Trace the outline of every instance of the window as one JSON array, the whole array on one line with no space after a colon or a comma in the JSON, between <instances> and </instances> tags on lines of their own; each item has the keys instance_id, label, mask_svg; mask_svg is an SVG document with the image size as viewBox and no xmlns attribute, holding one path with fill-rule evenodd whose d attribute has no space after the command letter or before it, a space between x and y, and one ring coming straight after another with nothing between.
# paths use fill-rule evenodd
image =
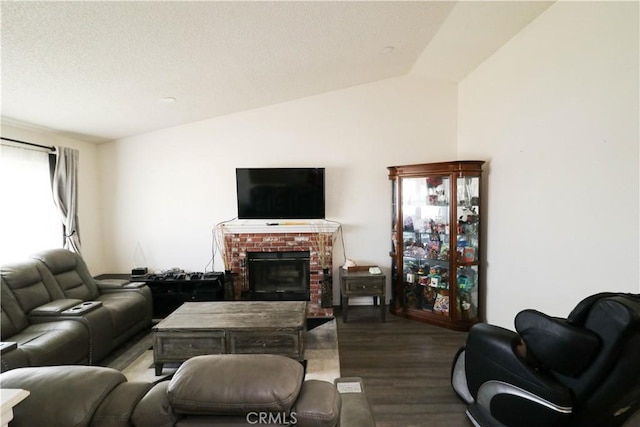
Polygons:
<instances>
[{"instance_id":1,"label":"window","mask_svg":"<svg viewBox=\"0 0 640 427\"><path fill-rule=\"evenodd\" d=\"M62 232L62 221L53 201L50 180L48 153L36 150L3 145L0 149L0 264L27 259L29 255L42 250L62 247L63 243Z\"/></svg>"}]
</instances>

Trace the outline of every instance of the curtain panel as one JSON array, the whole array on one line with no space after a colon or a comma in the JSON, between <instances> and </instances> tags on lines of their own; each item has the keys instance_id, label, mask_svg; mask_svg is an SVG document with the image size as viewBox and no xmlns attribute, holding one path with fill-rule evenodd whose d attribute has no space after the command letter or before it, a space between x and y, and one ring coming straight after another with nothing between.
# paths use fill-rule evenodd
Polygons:
<instances>
[{"instance_id":1,"label":"curtain panel","mask_svg":"<svg viewBox=\"0 0 640 427\"><path fill-rule=\"evenodd\" d=\"M56 146L55 155L56 159L52 177L52 186L54 202L58 209L60 214L64 229L64 248L81 255L81 243L79 231L79 225L77 213L77 198L78 186L77 179L78 171L79 151L71 148Z\"/></svg>"}]
</instances>

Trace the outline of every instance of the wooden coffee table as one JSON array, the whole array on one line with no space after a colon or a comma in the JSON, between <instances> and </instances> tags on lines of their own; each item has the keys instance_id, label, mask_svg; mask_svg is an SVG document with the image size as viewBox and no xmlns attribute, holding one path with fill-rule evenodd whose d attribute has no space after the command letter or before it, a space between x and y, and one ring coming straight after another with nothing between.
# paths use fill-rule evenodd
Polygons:
<instances>
[{"instance_id":1,"label":"wooden coffee table","mask_svg":"<svg viewBox=\"0 0 640 427\"><path fill-rule=\"evenodd\" d=\"M158 324L153 327L154 343L153 351L156 376L161 374L164 363L183 362L192 357L207 354L258 354L263 353L284 355L301 361L304 360L304 333L306 329L306 301L236 301L232 302L186 302Z\"/></svg>"}]
</instances>

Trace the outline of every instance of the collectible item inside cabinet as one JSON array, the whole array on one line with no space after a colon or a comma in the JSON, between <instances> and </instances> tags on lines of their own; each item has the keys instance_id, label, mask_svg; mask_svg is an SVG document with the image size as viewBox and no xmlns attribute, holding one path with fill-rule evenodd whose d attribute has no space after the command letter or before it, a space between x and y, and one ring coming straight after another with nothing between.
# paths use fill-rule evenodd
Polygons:
<instances>
[{"instance_id":1,"label":"collectible item inside cabinet","mask_svg":"<svg viewBox=\"0 0 640 427\"><path fill-rule=\"evenodd\" d=\"M479 320L480 264L481 229L480 224L481 178L483 161L456 161L450 162L389 167L389 177L392 182L392 296L390 311L395 314L458 330L467 330Z\"/></svg>"}]
</instances>

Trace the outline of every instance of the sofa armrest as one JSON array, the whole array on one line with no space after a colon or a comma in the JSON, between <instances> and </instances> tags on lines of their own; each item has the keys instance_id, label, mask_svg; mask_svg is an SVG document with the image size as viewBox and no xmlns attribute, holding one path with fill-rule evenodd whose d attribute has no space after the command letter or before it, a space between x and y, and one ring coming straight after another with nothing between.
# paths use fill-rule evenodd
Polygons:
<instances>
[{"instance_id":1,"label":"sofa armrest","mask_svg":"<svg viewBox=\"0 0 640 427\"><path fill-rule=\"evenodd\" d=\"M20 388L30 391L30 396L14 408L14 420L11 425L20 426L84 426L88 425L93 413L98 406L118 385L127 381L123 374L114 369L92 366L47 366L43 367L18 368L10 370L1 374L0 379L3 388Z\"/></svg>"},{"instance_id":2,"label":"sofa armrest","mask_svg":"<svg viewBox=\"0 0 640 427\"><path fill-rule=\"evenodd\" d=\"M8 341L6 342L0 342L0 354L3 354L8 352L17 348L17 342Z\"/></svg>"},{"instance_id":3,"label":"sofa armrest","mask_svg":"<svg viewBox=\"0 0 640 427\"><path fill-rule=\"evenodd\" d=\"M335 380L334 382L340 394L342 405L340 416L340 427L375 427L375 422L372 409L364 392L364 388L361 377L343 377Z\"/></svg>"},{"instance_id":4,"label":"sofa armrest","mask_svg":"<svg viewBox=\"0 0 640 427\"><path fill-rule=\"evenodd\" d=\"M146 283L142 282L131 282L122 287L125 289L138 289L143 287L146 286Z\"/></svg>"},{"instance_id":5,"label":"sofa armrest","mask_svg":"<svg viewBox=\"0 0 640 427\"><path fill-rule=\"evenodd\" d=\"M77 299L59 299L35 308L29 313L29 316L59 316L64 311L70 308L79 305L84 301Z\"/></svg>"},{"instance_id":6,"label":"sofa armrest","mask_svg":"<svg viewBox=\"0 0 640 427\"><path fill-rule=\"evenodd\" d=\"M341 398L335 387L329 382L317 380L308 380L303 383L297 399L291 412L296 417L296 425L302 427L332 427L338 425L341 409Z\"/></svg>"},{"instance_id":7,"label":"sofa armrest","mask_svg":"<svg viewBox=\"0 0 640 427\"><path fill-rule=\"evenodd\" d=\"M27 355L23 350L23 349L18 346L16 342L11 342L3 344L10 344L6 347L9 349L3 351L0 357L0 372L4 372L13 369L22 367L26 367L30 365Z\"/></svg>"},{"instance_id":8,"label":"sofa armrest","mask_svg":"<svg viewBox=\"0 0 640 427\"><path fill-rule=\"evenodd\" d=\"M101 294L117 292L130 291L137 291L147 285L143 282L130 282L125 280L111 279L106 279L104 280L96 281L99 291Z\"/></svg>"},{"instance_id":9,"label":"sofa armrest","mask_svg":"<svg viewBox=\"0 0 640 427\"><path fill-rule=\"evenodd\" d=\"M174 413L168 399L167 392L169 381L167 380L158 383L147 393L141 399L136 406L131 417L131 423L137 427L171 427L182 417Z\"/></svg>"},{"instance_id":10,"label":"sofa armrest","mask_svg":"<svg viewBox=\"0 0 640 427\"><path fill-rule=\"evenodd\" d=\"M126 279L99 279L95 280L97 286L99 290L116 289L120 289L131 283L131 281Z\"/></svg>"},{"instance_id":11,"label":"sofa armrest","mask_svg":"<svg viewBox=\"0 0 640 427\"><path fill-rule=\"evenodd\" d=\"M92 417L91 422L91 427L103 427L130 426L129 421L136 406L140 401L149 391L153 387L153 383L143 382L123 382L114 388L104 399L100 404Z\"/></svg>"},{"instance_id":12,"label":"sofa armrest","mask_svg":"<svg viewBox=\"0 0 640 427\"><path fill-rule=\"evenodd\" d=\"M81 316L102 306L102 301L85 301L62 312L61 314L65 316Z\"/></svg>"}]
</instances>

